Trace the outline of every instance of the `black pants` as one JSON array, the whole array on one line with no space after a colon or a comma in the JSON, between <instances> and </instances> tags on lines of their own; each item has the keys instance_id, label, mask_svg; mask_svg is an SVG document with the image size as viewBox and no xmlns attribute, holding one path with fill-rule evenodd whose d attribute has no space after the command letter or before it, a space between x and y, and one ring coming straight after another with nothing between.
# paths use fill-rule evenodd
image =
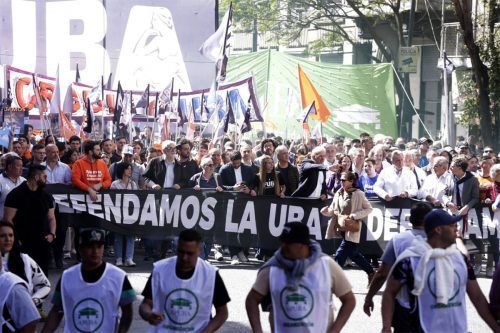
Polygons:
<instances>
[{"instance_id":1,"label":"black pants","mask_svg":"<svg viewBox=\"0 0 500 333\"><path fill-rule=\"evenodd\" d=\"M56 262L63 259L63 250L65 242L67 229L68 229L68 223L65 215L56 212L56 238L52 244L53 255Z\"/></svg>"}]
</instances>

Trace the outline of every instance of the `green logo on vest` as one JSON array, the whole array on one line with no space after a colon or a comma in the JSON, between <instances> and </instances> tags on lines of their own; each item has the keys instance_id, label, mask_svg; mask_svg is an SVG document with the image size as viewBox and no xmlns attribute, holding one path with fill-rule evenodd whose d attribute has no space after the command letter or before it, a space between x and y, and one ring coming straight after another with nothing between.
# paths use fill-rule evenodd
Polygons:
<instances>
[{"instance_id":1,"label":"green logo on vest","mask_svg":"<svg viewBox=\"0 0 500 333\"><path fill-rule=\"evenodd\" d=\"M461 306L461 301L455 302L451 302L456 298L460 291L461 278L456 270L454 270L453 290L447 304L445 305L441 305L437 304L432 306L432 308L437 308L450 307ZM436 293L436 280L435 267L433 267L428 274L427 279L427 285L429 289L430 294L436 299L437 298Z\"/></svg>"},{"instance_id":2,"label":"green logo on vest","mask_svg":"<svg viewBox=\"0 0 500 333\"><path fill-rule=\"evenodd\" d=\"M178 325L183 325L187 324L193 320L197 314L199 309L199 303L197 298L195 294L189 290L183 288L179 288L171 291L166 297L164 305L164 310L166 314L170 321Z\"/></svg>"},{"instance_id":3,"label":"green logo on vest","mask_svg":"<svg viewBox=\"0 0 500 333\"><path fill-rule=\"evenodd\" d=\"M312 293L309 288L303 285L299 285L298 290L291 290L287 287L283 288L280 294L280 303L284 313L287 318L291 320L301 320L309 316L312 311L314 307L314 298Z\"/></svg>"},{"instance_id":4,"label":"green logo on vest","mask_svg":"<svg viewBox=\"0 0 500 333\"><path fill-rule=\"evenodd\" d=\"M95 299L91 298L87 298L78 302L73 309L72 318L74 327L76 328L78 332L85 333L92 333L97 331L102 326L104 319L104 309L101 303Z\"/></svg>"}]
</instances>

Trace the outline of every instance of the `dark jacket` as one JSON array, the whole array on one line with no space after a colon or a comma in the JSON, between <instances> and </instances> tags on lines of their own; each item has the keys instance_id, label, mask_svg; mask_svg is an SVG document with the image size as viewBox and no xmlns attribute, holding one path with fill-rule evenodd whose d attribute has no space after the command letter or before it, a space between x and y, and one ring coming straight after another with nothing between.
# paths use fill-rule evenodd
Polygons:
<instances>
[{"instance_id":1,"label":"dark jacket","mask_svg":"<svg viewBox=\"0 0 500 333\"><path fill-rule=\"evenodd\" d=\"M213 175L211 179L207 182L203 179L201 178L202 172L200 172L196 174L189 180L188 187L192 188L197 185L200 185L200 188L216 188L217 186L221 186L222 188L222 183L220 175L217 173L213 173Z\"/></svg>"},{"instance_id":2,"label":"dark jacket","mask_svg":"<svg viewBox=\"0 0 500 333\"><path fill-rule=\"evenodd\" d=\"M177 162L179 163L181 172L180 173L180 181L179 185L183 188L188 187L189 180L197 173L201 171L198 166L196 162L196 161L191 159L184 162Z\"/></svg>"},{"instance_id":3,"label":"dark jacket","mask_svg":"<svg viewBox=\"0 0 500 333\"><path fill-rule=\"evenodd\" d=\"M299 173L297 167L296 167L290 163L288 163L287 172L287 174L285 178L285 174L280 172L279 164L278 162L275 166L275 170L279 173L280 173L284 181L284 185L286 186L285 192L285 196L291 196L292 193L297 189L299 181Z\"/></svg>"},{"instance_id":4,"label":"dark jacket","mask_svg":"<svg viewBox=\"0 0 500 333\"><path fill-rule=\"evenodd\" d=\"M302 162L300 171L299 184L297 190L292 193L291 197L302 197L307 198L313 193L316 188L318 180L319 172L323 173L323 181L321 190L321 194L327 194L326 181L326 177L327 167L322 164L315 164L314 160L307 159Z\"/></svg>"},{"instance_id":5,"label":"dark jacket","mask_svg":"<svg viewBox=\"0 0 500 333\"><path fill-rule=\"evenodd\" d=\"M151 181L158 185L163 186L165 179L166 173L166 169L165 160L164 156L158 156L160 157L153 158L148 164L143 176L147 181ZM178 184L182 187L181 182L182 184L181 177L181 167L177 160L175 160L174 169L174 184Z\"/></svg>"},{"instance_id":6,"label":"dark jacket","mask_svg":"<svg viewBox=\"0 0 500 333\"><path fill-rule=\"evenodd\" d=\"M234 169L233 164L229 163L222 166L219 172L222 181L222 185L225 190L234 190L233 187L236 183L236 178ZM256 177L252 170L251 166L244 165L242 162L241 167L242 181L245 182L247 187L251 189L255 189L255 179Z\"/></svg>"}]
</instances>

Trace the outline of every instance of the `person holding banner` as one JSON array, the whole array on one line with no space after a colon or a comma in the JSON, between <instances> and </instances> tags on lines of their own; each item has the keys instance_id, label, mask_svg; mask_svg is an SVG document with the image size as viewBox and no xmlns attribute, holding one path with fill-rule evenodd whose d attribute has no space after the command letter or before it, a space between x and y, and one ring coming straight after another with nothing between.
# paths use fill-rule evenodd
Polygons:
<instances>
[{"instance_id":1,"label":"person holding banner","mask_svg":"<svg viewBox=\"0 0 500 333\"><path fill-rule=\"evenodd\" d=\"M202 189L214 189L218 192L223 192L224 190L221 185L222 183L220 175L214 172L214 163L210 157L203 157L200 163L201 172L194 175L190 180L187 187L192 187L193 189L198 191ZM210 254L213 243L213 239L206 239L202 245L202 249L201 258L206 260ZM215 259L219 261L223 261L223 255L216 249L215 255Z\"/></svg>"},{"instance_id":2,"label":"person holding banner","mask_svg":"<svg viewBox=\"0 0 500 333\"><path fill-rule=\"evenodd\" d=\"M317 242L311 239L309 229L305 223L297 222L289 222L284 225L282 233L279 238L280 242L280 249L260 268L255 282L247 296L245 304L247 313L253 332L258 333L263 332L260 320L259 309L260 303L265 311L270 310L269 318L272 331L277 333L288 332L340 332L348 320L355 306L356 301L352 292L352 288L345 274L341 268L333 259L322 252L321 247ZM334 322L331 304L333 294L338 297L342 304Z\"/></svg>"},{"instance_id":3,"label":"person holding banner","mask_svg":"<svg viewBox=\"0 0 500 333\"><path fill-rule=\"evenodd\" d=\"M328 169L324 164L326 153L325 148L319 146L314 148L311 153L311 159L307 159L303 160L299 170L300 175L297 190L292 193L291 197L314 198L318 198L325 201L327 198L326 173Z\"/></svg>"},{"instance_id":4,"label":"person holding banner","mask_svg":"<svg viewBox=\"0 0 500 333\"><path fill-rule=\"evenodd\" d=\"M92 201L97 201L97 193L102 189L106 189L110 187L112 180L108 169L105 163L101 159L101 151L99 142L95 141L86 141L83 146L83 149L85 156L74 163L72 169L72 184L79 189L88 193Z\"/></svg>"},{"instance_id":5,"label":"person holding banner","mask_svg":"<svg viewBox=\"0 0 500 333\"><path fill-rule=\"evenodd\" d=\"M187 229L180 232L177 248L177 256L165 259L154 263L153 271L148 280L142 294L144 298L139 309L140 316L152 326L149 332L179 332L183 331L202 332L214 332L221 327L228 317L228 311L227 304L230 300L224 283L217 269L199 257L201 237L199 233L193 229ZM215 306L215 317L211 316L212 306Z\"/></svg>"},{"instance_id":6,"label":"person holding banner","mask_svg":"<svg viewBox=\"0 0 500 333\"><path fill-rule=\"evenodd\" d=\"M372 212L372 207L362 191L357 186L357 174L352 172L343 172L341 175L342 188L336 193L330 206L324 207L321 211L322 215L333 217L328 226L327 232L327 236L336 233L341 233L342 241L335 255L335 259L338 264L343 267L348 257L367 273L369 284L375 273L371 265L359 250L358 245L360 241L362 219L368 216Z\"/></svg>"},{"instance_id":7,"label":"person holding banner","mask_svg":"<svg viewBox=\"0 0 500 333\"><path fill-rule=\"evenodd\" d=\"M152 159L144 172L143 176L146 180L146 184L147 188L155 189L170 188L180 189L181 171L180 164L176 161L175 156L176 146L175 142L168 140L162 141L162 147L163 155Z\"/></svg>"},{"instance_id":8,"label":"person holding banner","mask_svg":"<svg viewBox=\"0 0 500 333\"><path fill-rule=\"evenodd\" d=\"M132 305L136 298L136 294L123 270L103 261L105 230L93 228L81 228L79 238L79 251L81 255L81 264L76 265L64 271L62 276L58 282L52 300L53 305L42 332L49 333L56 331L64 315L64 332L100 332L104 333L113 332L125 333L129 330L133 317L133 309ZM121 309L121 317L118 310Z\"/></svg>"},{"instance_id":9,"label":"person holding banner","mask_svg":"<svg viewBox=\"0 0 500 333\"><path fill-rule=\"evenodd\" d=\"M418 189L415 175L407 168L403 167L403 155L401 151L393 151L391 157L392 165L383 168L374 186L374 191L378 196L386 201L391 201L395 198L407 198L416 197Z\"/></svg>"},{"instance_id":10,"label":"person holding banner","mask_svg":"<svg viewBox=\"0 0 500 333\"><path fill-rule=\"evenodd\" d=\"M438 156L433 159L432 168L434 172L426 177L418 193L417 197L420 199L424 199L435 207L444 207L444 199L450 186L453 182L451 173L448 170L449 163L446 157Z\"/></svg>"}]
</instances>

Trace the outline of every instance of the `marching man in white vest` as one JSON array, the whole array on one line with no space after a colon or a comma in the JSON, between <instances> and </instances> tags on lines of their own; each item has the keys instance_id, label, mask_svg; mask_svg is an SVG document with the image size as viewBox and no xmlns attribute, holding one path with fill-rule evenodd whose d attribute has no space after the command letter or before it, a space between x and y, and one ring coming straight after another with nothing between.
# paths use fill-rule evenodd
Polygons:
<instances>
[{"instance_id":1,"label":"marching man in white vest","mask_svg":"<svg viewBox=\"0 0 500 333\"><path fill-rule=\"evenodd\" d=\"M36 326L40 318L39 312L34 304L28 291L28 286L26 282L15 274L5 271L3 267L2 257L0 254L0 332L6 332L32 333L36 332Z\"/></svg>"},{"instance_id":2,"label":"marching man in white vest","mask_svg":"<svg viewBox=\"0 0 500 333\"><path fill-rule=\"evenodd\" d=\"M82 262L64 271L57 285L52 300L53 306L48 316L47 322L42 331L44 333L50 333L56 330L64 314L65 317L64 332L68 333L79 332L86 332L105 333L116 332L123 333L129 330L133 317L133 310L132 305L136 298L135 293L124 271L110 264L103 261L105 231L101 229L83 228L80 232L79 248Z\"/></svg>"},{"instance_id":3,"label":"marching man in white vest","mask_svg":"<svg viewBox=\"0 0 500 333\"><path fill-rule=\"evenodd\" d=\"M140 306L139 311L141 317L152 325L149 332L214 332L223 325L228 316L227 304L230 299L223 281L216 268L199 258L201 237L199 233L192 229L182 231L179 235L177 250L177 256L161 260L155 263L152 273L147 282L143 292L144 299ZM215 308L215 317L211 317L212 304Z\"/></svg>"},{"instance_id":4,"label":"marching man in white vest","mask_svg":"<svg viewBox=\"0 0 500 333\"><path fill-rule=\"evenodd\" d=\"M478 284L470 261L458 250L455 244L457 233L457 222L461 220L461 216L453 216L438 208L427 214L424 219L424 226L427 236L427 241L417 236L412 245L399 255L390 273L382 300L382 315L383 325L382 332L391 332L391 324L395 298L406 299L410 306L411 311L408 320L411 321L412 332L421 332L436 333L444 332L467 333L466 292L478 313L494 332L500 332L500 328L489 311L487 302Z\"/></svg>"},{"instance_id":5,"label":"marching man in white vest","mask_svg":"<svg viewBox=\"0 0 500 333\"><path fill-rule=\"evenodd\" d=\"M246 299L246 309L253 332L263 332L260 320L258 307L261 302L264 309L270 311L270 321L273 332L312 332L316 333L333 332L339 332L348 320L355 306L355 298L351 290L352 288L340 266L330 257L322 253L319 243L309 238L309 228L301 222L286 223L280 238L280 248L260 270L256 281ZM340 300L342 304L335 321L333 321L332 300L332 294L336 295ZM273 307L269 309L264 304L269 304L269 295Z\"/></svg>"}]
</instances>

